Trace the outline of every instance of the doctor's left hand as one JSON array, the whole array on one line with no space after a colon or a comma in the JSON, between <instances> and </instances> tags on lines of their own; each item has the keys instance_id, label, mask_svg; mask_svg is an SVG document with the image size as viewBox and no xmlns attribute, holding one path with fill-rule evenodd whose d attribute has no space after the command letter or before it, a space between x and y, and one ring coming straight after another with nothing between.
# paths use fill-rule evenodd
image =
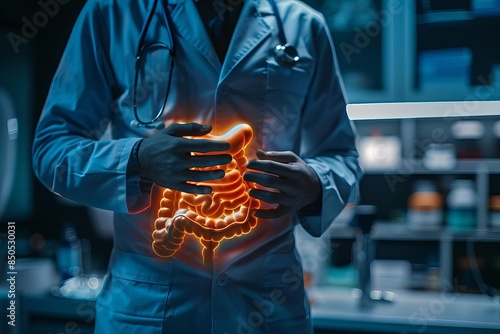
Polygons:
<instances>
[{"instance_id":1,"label":"doctor's left hand","mask_svg":"<svg viewBox=\"0 0 500 334\"><path fill-rule=\"evenodd\" d=\"M294 153L289 151L281 152L265 152L258 149L257 154L258 160L252 160L248 162L247 167L255 171L249 171L244 174L244 179L249 182L253 182L268 189L250 189L249 195L266 203L277 205L273 208L268 210L257 210L255 216L260 218L269 219L277 218L289 213L294 212L314 203L320 199L322 191L320 182L315 172L299 157Z\"/></svg>"},{"instance_id":2,"label":"doctor's left hand","mask_svg":"<svg viewBox=\"0 0 500 334\"><path fill-rule=\"evenodd\" d=\"M225 173L223 169L217 167L231 162L232 156L226 152L230 147L229 142L197 138L192 137L201 137L211 132L213 126L196 123L181 124L175 123L141 141L138 147L138 159L141 177L150 180L163 187L188 193L199 194L208 194L213 190L208 186L195 185L199 182L224 178ZM216 167L212 170L206 171L194 169L208 167ZM210 153L206 155L193 155L192 152L203 153Z\"/></svg>"}]
</instances>

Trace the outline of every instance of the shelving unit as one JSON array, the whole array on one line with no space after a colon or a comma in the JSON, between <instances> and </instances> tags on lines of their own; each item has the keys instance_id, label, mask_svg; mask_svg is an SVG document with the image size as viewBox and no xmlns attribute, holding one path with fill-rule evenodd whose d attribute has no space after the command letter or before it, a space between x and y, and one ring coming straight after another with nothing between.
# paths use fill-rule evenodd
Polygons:
<instances>
[{"instance_id":1,"label":"shelving unit","mask_svg":"<svg viewBox=\"0 0 500 334\"><path fill-rule=\"evenodd\" d=\"M339 18L335 16L335 6L339 12L350 6L366 5L367 1L343 0L304 0L322 12L331 24L331 33L336 46L337 56L344 79L349 102L353 103L370 102L437 101L488 100L500 100L500 55L498 48L500 37L497 32L500 28L500 8L481 8L472 0L469 5L456 3L457 9L426 10L417 0L394 1L390 0L372 0L370 11L374 12L359 18L354 17L340 28L336 22L345 21L359 13L347 13ZM426 86L420 85L421 56L425 52L435 50L450 50L463 49L466 53L463 71L468 71L468 77L463 80L446 80Z\"/></svg>"},{"instance_id":2,"label":"shelving unit","mask_svg":"<svg viewBox=\"0 0 500 334\"><path fill-rule=\"evenodd\" d=\"M420 158L410 158L415 151L415 140L419 134L418 120L400 120L399 128L390 124L386 130L398 131L402 141L402 158L398 167L390 169L365 168L366 182L363 192L363 180L362 184L362 197L369 198L370 204L387 204L382 202L391 198L383 194L399 198L399 203L391 203L403 213L397 223L382 223L374 228L373 239L376 243L387 246L388 243L417 242L428 244L431 253L435 250L437 241L439 257L440 282L443 289L450 289L459 280L455 275L457 271L455 258L458 244L471 241L478 243L489 243L498 244L500 250L500 229L490 227L489 218L488 200L493 188L494 195L499 193L500 189L491 179L500 174L500 159L496 158L457 160L453 169L443 170L435 170L427 168ZM477 228L469 230L459 231L443 226L437 230L423 231L412 229L405 224L405 200L411 191L410 186L415 179L433 179L436 183L440 183L444 198L448 191L445 186L454 178L467 178L475 181L477 197ZM379 180L376 184L377 194L370 194L370 183L374 178ZM365 126L360 124L360 130L366 130ZM387 187L379 187L385 182ZM489 118L482 121L488 122ZM446 206L442 209L446 212ZM390 184L392 179L394 183Z\"/></svg>"},{"instance_id":3,"label":"shelving unit","mask_svg":"<svg viewBox=\"0 0 500 334\"><path fill-rule=\"evenodd\" d=\"M485 101L500 100L500 36L497 32L500 26L500 10L478 9L474 1L446 2L452 6L462 6L457 10L442 8L438 11L429 10L430 2L409 1L373 0L372 5L379 12L363 23L353 23L339 31L331 27L332 36L335 43L340 69L343 74L349 103L448 101ZM457 160L453 169L435 170L427 168L422 161L426 143L432 142L428 129L441 128L449 134L451 121L444 118L359 121L355 122L360 136L382 135L399 137L401 146L401 162L392 168L365 168L365 177L361 183L362 201L379 206L383 214L373 231L373 240L378 243L432 243L432 251L437 246L442 288L449 288L455 271L453 258L456 245L471 240L480 243L491 243L500 245L500 229L489 227L488 199L490 195L500 195L500 138L492 138L491 123L500 119L500 108L499 117L479 118L488 127L484 139L478 144L482 151L479 159ZM437 231L411 231L405 222L406 201L411 191L412 181L422 178L429 178L438 183L443 196L447 194L450 181L456 178L474 179L478 196L477 225L476 229L465 231L452 230L443 225ZM451 74L451 80L422 80L423 66L430 66L422 61L433 61L433 50L443 50L452 54L457 50L465 50L461 58L457 59L459 75ZM362 75L357 77L352 75L364 71L367 64L376 69L380 75L377 85L366 85ZM348 227L335 227L332 235L339 240L354 239L354 231ZM329 0L310 0L311 4L322 12ZM403 179L390 189L386 179L395 176ZM359 52L346 55L346 46L358 47ZM364 45L356 44L363 32L369 38ZM394 213L387 210L394 209L399 218L394 222ZM370 26L373 32L379 30L379 34L369 34ZM334 3L357 2L353 0L339 1ZM367 76L378 77L370 71ZM332 13L324 11L326 17Z\"/></svg>"}]
</instances>

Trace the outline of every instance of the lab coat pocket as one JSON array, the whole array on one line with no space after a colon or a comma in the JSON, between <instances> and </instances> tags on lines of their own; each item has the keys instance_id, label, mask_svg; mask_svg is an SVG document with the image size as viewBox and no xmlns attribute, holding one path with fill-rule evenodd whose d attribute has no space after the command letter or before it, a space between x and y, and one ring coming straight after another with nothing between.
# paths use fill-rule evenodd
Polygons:
<instances>
[{"instance_id":1,"label":"lab coat pocket","mask_svg":"<svg viewBox=\"0 0 500 334\"><path fill-rule=\"evenodd\" d=\"M135 281L121 278L111 275L106 292L102 290L102 296L100 296L100 304L105 307L108 305L112 307L113 312L122 314L127 316L134 317L156 318L163 319L165 303L169 295L170 285L156 284L147 282Z\"/></svg>"},{"instance_id":2,"label":"lab coat pocket","mask_svg":"<svg viewBox=\"0 0 500 334\"><path fill-rule=\"evenodd\" d=\"M297 134L301 113L305 100L308 89L310 78L306 68L296 66L292 68L277 64L274 60L267 63L267 80L263 129L263 143L265 149L280 150L288 150L292 147L284 147L283 144L288 145L291 139L289 134Z\"/></svg>"},{"instance_id":3,"label":"lab coat pocket","mask_svg":"<svg viewBox=\"0 0 500 334\"><path fill-rule=\"evenodd\" d=\"M298 95L298 97L304 97L308 90L310 78L308 70L308 66L300 66L289 67L284 65L280 65L273 60L267 62L267 89L271 91L279 91L283 93Z\"/></svg>"},{"instance_id":4,"label":"lab coat pocket","mask_svg":"<svg viewBox=\"0 0 500 334\"><path fill-rule=\"evenodd\" d=\"M111 259L111 270L99 295L97 301L96 333L161 333L163 327L167 304L169 299L172 268L172 263L164 263L162 267L158 267L157 260L146 256L114 250ZM156 263L157 269L153 270Z\"/></svg>"},{"instance_id":5,"label":"lab coat pocket","mask_svg":"<svg viewBox=\"0 0 500 334\"><path fill-rule=\"evenodd\" d=\"M311 333L310 326L311 327L308 303L303 284L303 274L301 266L294 253L279 253L266 256L263 266L263 272L264 298L260 303L261 309L265 311L265 329L266 333L278 334L281 333L291 333L302 334Z\"/></svg>"}]
</instances>

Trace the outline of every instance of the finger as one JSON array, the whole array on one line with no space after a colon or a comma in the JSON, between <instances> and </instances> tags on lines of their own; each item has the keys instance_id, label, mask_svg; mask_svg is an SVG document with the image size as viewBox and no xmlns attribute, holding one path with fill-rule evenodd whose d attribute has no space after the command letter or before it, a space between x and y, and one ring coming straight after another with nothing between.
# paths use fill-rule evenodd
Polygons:
<instances>
[{"instance_id":1,"label":"finger","mask_svg":"<svg viewBox=\"0 0 500 334\"><path fill-rule=\"evenodd\" d=\"M178 184L174 189L182 192L196 194L210 194L212 191L211 187L207 186L198 186L194 184L186 183L182 184Z\"/></svg>"},{"instance_id":2,"label":"finger","mask_svg":"<svg viewBox=\"0 0 500 334\"><path fill-rule=\"evenodd\" d=\"M182 142L184 146L185 144L185 148L191 152L207 153L214 152L219 152L226 151L230 149L230 143L224 141L220 141L205 139L186 139Z\"/></svg>"},{"instance_id":3,"label":"finger","mask_svg":"<svg viewBox=\"0 0 500 334\"><path fill-rule=\"evenodd\" d=\"M203 124L197 123L191 122L193 123L188 123L184 124L180 123L176 123L172 124L164 130L163 130L166 134L179 137L186 136L202 136L208 134L212 130L212 126L207 124Z\"/></svg>"},{"instance_id":4,"label":"finger","mask_svg":"<svg viewBox=\"0 0 500 334\"><path fill-rule=\"evenodd\" d=\"M264 210L256 210L254 213L255 216L259 218L266 219L276 219L281 217L290 212L286 208L286 207L280 205L277 207L272 209Z\"/></svg>"},{"instance_id":5,"label":"finger","mask_svg":"<svg viewBox=\"0 0 500 334\"><path fill-rule=\"evenodd\" d=\"M198 167L200 168L211 167L229 164L232 160L232 156L228 154L223 154L219 155L197 155L188 157L188 162L189 168Z\"/></svg>"},{"instance_id":6,"label":"finger","mask_svg":"<svg viewBox=\"0 0 500 334\"><path fill-rule=\"evenodd\" d=\"M224 170L201 171L200 171L189 170L182 173L181 174L182 179L183 179L194 182L200 182L212 180L216 180L224 178L225 174Z\"/></svg>"},{"instance_id":7,"label":"finger","mask_svg":"<svg viewBox=\"0 0 500 334\"><path fill-rule=\"evenodd\" d=\"M247 163L247 168L260 171L267 173L276 175L282 177L290 177L290 178L294 177L294 171L291 164L282 163L268 160L252 160Z\"/></svg>"},{"instance_id":8,"label":"finger","mask_svg":"<svg viewBox=\"0 0 500 334\"><path fill-rule=\"evenodd\" d=\"M274 175L263 173L246 172L243 176L244 180L248 182L253 182L265 187L270 188L280 189L282 185L282 180L278 177Z\"/></svg>"},{"instance_id":9,"label":"finger","mask_svg":"<svg viewBox=\"0 0 500 334\"><path fill-rule=\"evenodd\" d=\"M255 183L260 185L266 188L276 189L279 193L284 194L289 194L298 192L294 189L296 188L296 181L290 182L285 178L269 174L259 173L247 172L243 175L244 181Z\"/></svg>"},{"instance_id":10,"label":"finger","mask_svg":"<svg viewBox=\"0 0 500 334\"><path fill-rule=\"evenodd\" d=\"M250 196L267 203L270 204L280 204L281 200L283 199L283 195L278 192L274 192L260 189L252 189L248 192Z\"/></svg>"},{"instance_id":11,"label":"finger","mask_svg":"<svg viewBox=\"0 0 500 334\"><path fill-rule=\"evenodd\" d=\"M294 152L288 151L264 151L259 149L256 152L257 157L261 160L270 160L278 162L285 163L298 162L299 158Z\"/></svg>"},{"instance_id":12,"label":"finger","mask_svg":"<svg viewBox=\"0 0 500 334\"><path fill-rule=\"evenodd\" d=\"M174 190L188 193L199 194L210 194L212 191L211 187L207 186L199 186L195 184L192 184L183 182L179 182L174 184L167 182L168 183L162 182L157 182L158 185L162 187L167 188Z\"/></svg>"}]
</instances>

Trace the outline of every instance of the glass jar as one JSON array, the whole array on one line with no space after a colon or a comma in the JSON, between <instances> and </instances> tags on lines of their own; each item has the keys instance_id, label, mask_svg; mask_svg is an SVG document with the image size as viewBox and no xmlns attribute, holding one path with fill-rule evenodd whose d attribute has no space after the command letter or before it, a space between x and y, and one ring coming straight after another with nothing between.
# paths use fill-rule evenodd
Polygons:
<instances>
[{"instance_id":1,"label":"glass jar","mask_svg":"<svg viewBox=\"0 0 500 334\"><path fill-rule=\"evenodd\" d=\"M457 151L457 159L477 159L481 157L480 148L480 141L483 137L485 131L483 123L479 121L459 121L455 122L452 126L452 133L455 140Z\"/></svg>"},{"instance_id":2,"label":"glass jar","mask_svg":"<svg viewBox=\"0 0 500 334\"><path fill-rule=\"evenodd\" d=\"M490 211L490 226L493 227L500 227L500 195L490 196L490 201L489 205Z\"/></svg>"},{"instance_id":3,"label":"glass jar","mask_svg":"<svg viewBox=\"0 0 500 334\"><path fill-rule=\"evenodd\" d=\"M441 225L443 217L442 209L443 205L443 199L441 194L437 190L433 183L429 180L419 180L414 183L412 193L408 199L407 222L409 228L421 230L438 229Z\"/></svg>"},{"instance_id":4,"label":"glass jar","mask_svg":"<svg viewBox=\"0 0 500 334\"><path fill-rule=\"evenodd\" d=\"M475 228L477 221L477 216L476 212L477 204L477 196L473 180L461 179L453 180L450 186L450 190L447 197L447 215L446 222L449 227L455 229L466 229Z\"/></svg>"}]
</instances>

